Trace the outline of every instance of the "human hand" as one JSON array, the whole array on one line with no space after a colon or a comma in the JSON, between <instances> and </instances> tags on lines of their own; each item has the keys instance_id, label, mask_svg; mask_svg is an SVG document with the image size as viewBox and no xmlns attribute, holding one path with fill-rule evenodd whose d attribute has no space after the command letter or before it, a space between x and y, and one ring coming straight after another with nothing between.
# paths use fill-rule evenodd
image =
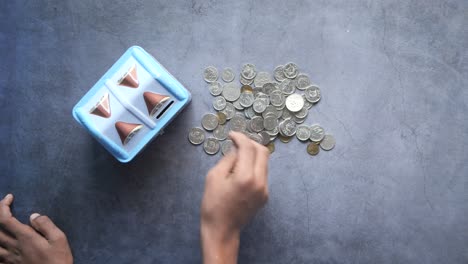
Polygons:
<instances>
[{"instance_id":1,"label":"human hand","mask_svg":"<svg viewBox=\"0 0 468 264\"><path fill-rule=\"evenodd\" d=\"M240 229L245 225L266 202L268 198L268 162L269 152L267 148L251 140L241 133L231 132L230 137L238 148L229 153L218 162L207 174L203 199L201 209L201 234L204 263L236 263L239 244Z\"/></svg>"},{"instance_id":2,"label":"human hand","mask_svg":"<svg viewBox=\"0 0 468 264\"><path fill-rule=\"evenodd\" d=\"M10 207L13 201L13 195L9 194L0 202L0 263L17 264L73 264L73 259L72 254L65 234L59 229L55 225L47 216L42 216L38 214L32 214L30 218L31 227L20 222L12 215Z\"/></svg>"}]
</instances>

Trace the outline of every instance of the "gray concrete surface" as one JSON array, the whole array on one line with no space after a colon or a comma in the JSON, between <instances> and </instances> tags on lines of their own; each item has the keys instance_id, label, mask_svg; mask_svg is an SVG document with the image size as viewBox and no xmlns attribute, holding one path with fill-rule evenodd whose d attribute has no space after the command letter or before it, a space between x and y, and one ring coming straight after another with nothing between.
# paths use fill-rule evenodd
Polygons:
<instances>
[{"instance_id":1,"label":"gray concrete surface","mask_svg":"<svg viewBox=\"0 0 468 264\"><path fill-rule=\"evenodd\" d=\"M259 69L272 70L277 65L293 60L322 87L323 99L312 111L306 123L319 122L338 139L336 149L313 158L307 155L304 144L294 141L286 145L278 143L270 165L270 201L243 233L239 263L468 263L468 2L463 0L371 1L346 0L332 1L111 1L73 0L29 1L16 0L0 2L1 24L0 42L1 58L1 156L0 196L12 191L16 196L14 212L24 222L32 211L49 214L68 235L77 263L199 263L199 208L206 171L220 158L206 156L200 147L191 147L186 138L188 128L199 124L201 114L211 110L211 98L201 77L202 69L208 65L239 68L243 62L254 62ZM177 120L131 164L119 164L71 118L71 108L130 45L140 45L152 54L193 93L193 101Z\"/></svg>"}]
</instances>

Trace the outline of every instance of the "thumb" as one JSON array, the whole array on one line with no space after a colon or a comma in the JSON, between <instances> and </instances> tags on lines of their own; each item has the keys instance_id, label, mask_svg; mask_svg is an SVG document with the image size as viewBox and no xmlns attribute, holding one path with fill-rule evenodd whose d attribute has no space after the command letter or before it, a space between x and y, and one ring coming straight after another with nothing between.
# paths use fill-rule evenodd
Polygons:
<instances>
[{"instance_id":1,"label":"thumb","mask_svg":"<svg viewBox=\"0 0 468 264\"><path fill-rule=\"evenodd\" d=\"M42 216L37 213L35 213L30 216L30 222L32 227L41 234L49 241L56 241L61 239L65 237L64 233L56 226L48 216Z\"/></svg>"}]
</instances>

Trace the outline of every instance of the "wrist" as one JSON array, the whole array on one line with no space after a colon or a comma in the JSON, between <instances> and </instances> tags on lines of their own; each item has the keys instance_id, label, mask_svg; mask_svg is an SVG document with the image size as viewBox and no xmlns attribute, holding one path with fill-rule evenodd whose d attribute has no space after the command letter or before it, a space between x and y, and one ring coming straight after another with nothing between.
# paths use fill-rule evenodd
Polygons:
<instances>
[{"instance_id":1,"label":"wrist","mask_svg":"<svg viewBox=\"0 0 468 264\"><path fill-rule=\"evenodd\" d=\"M201 237L203 257L203 261L205 264L220 263L237 263L237 258L239 246L240 234L240 230L235 228L217 227L213 225L202 223L201 226Z\"/></svg>"}]
</instances>

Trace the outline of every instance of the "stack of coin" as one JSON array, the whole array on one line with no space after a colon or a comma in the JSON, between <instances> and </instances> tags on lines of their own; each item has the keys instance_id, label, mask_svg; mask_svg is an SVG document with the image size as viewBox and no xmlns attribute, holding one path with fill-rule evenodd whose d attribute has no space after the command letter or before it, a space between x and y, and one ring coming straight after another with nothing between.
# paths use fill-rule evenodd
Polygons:
<instances>
[{"instance_id":1,"label":"stack of coin","mask_svg":"<svg viewBox=\"0 0 468 264\"><path fill-rule=\"evenodd\" d=\"M275 68L272 75L267 72L257 72L255 65L248 63L243 65L239 77L240 84L234 82L236 74L232 68L225 68L221 73L222 85L218 80L218 71L215 66L210 66L205 69L203 75L204 79L208 84L209 93L214 96L213 107L216 113L207 113L202 117L201 126L192 128L189 133L189 141L195 145L203 144L203 149L208 154L213 155L221 151L225 155L233 146L233 142L227 138L230 130L244 133L253 140L268 147L271 153L275 150L274 140L278 137L281 142L288 143L295 135L301 142L309 142L306 149L310 155L317 155L320 149L331 150L335 145L335 138L329 134L325 134L325 130L319 124L307 125L303 124L307 118L309 110L321 99L320 88L311 82L307 74L300 73L298 66L291 62L284 65L280 65ZM212 136L207 136L204 130L212 132Z\"/></svg>"}]
</instances>

